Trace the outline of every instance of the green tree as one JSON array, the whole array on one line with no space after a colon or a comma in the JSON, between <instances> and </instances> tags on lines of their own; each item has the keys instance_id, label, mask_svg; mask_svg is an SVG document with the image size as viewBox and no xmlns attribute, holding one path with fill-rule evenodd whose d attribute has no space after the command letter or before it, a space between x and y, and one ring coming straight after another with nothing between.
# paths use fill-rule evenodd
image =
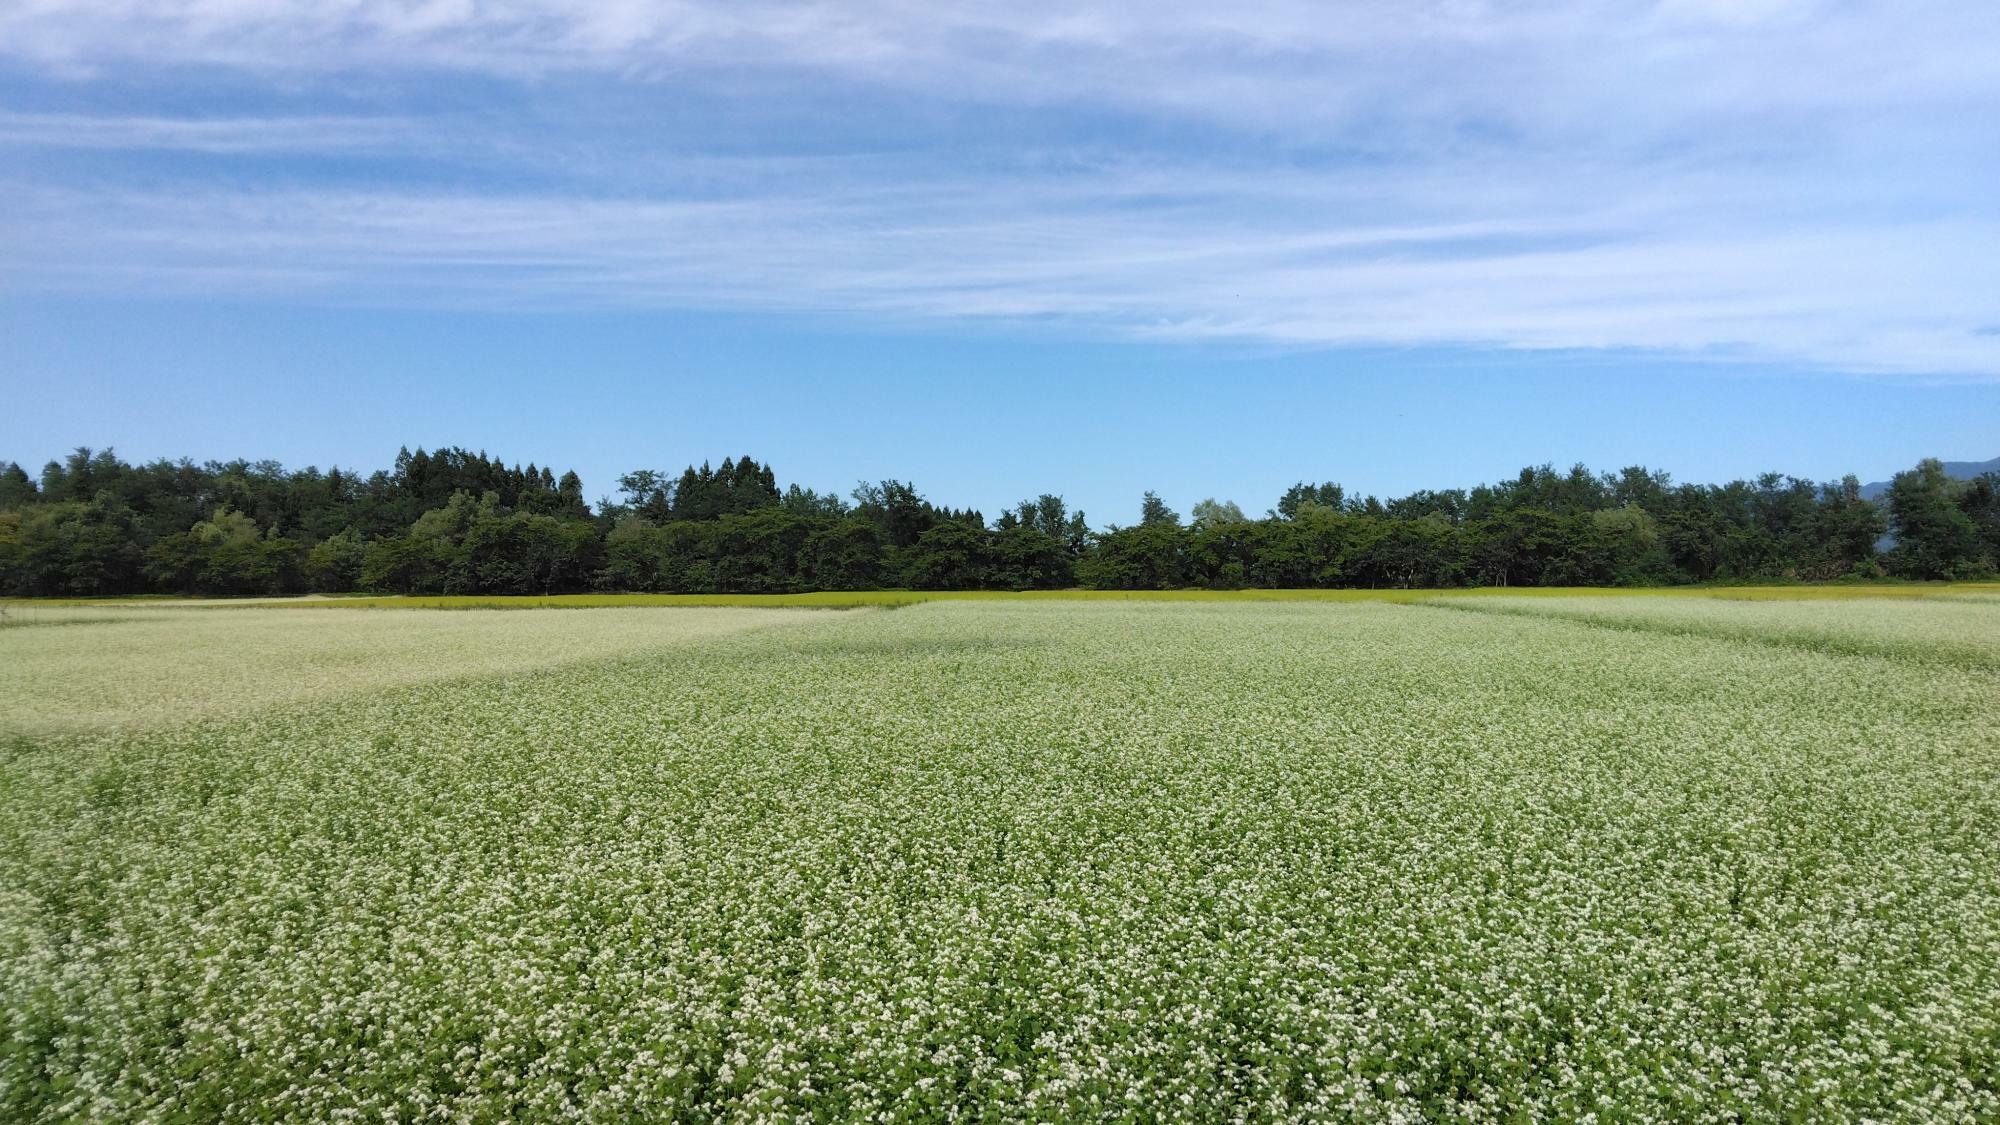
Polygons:
<instances>
[{"instance_id":1,"label":"green tree","mask_svg":"<svg viewBox=\"0 0 2000 1125\"><path fill-rule=\"evenodd\" d=\"M1164 525L1177 527L1180 523L1180 516L1167 505L1154 491L1148 490L1142 498L1140 526L1150 527Z\"/></svg>"},{"instance_id":2,"label":"green tree","mask_svg":"<svg viewBox=\"0 0 2000 1125\"><path fill-rule=\"evenodd\" d=\"M366 547L362 540L350 530L344 530L319 542L307 552L304 567L305 576L311 589L321 592L346 592L361 589Z\"/></svg>"},{"instance_id":3,"label":"green tree","mask_svg":"<svg viewBox=\"0 0 2000 1125\"><path fill-rule=\"evenodd\" d=\"M1191 584L1190 532L1174 522L1163 521L1123 528L1114 527L1098 537L1092 552L1076 564L1076 577L1085 586L1101 589L1162 589L1177 588Z\"/></svg>"},{"instance_id":4,"label":"green tree","mask_svg":"<svg viewBox=\"0 0 2000 1125\"><path fill-rule=\"evenodd\" d=\"M444 563L437 556L437 541L403 536L379 538L370 544L364 556L361 577L362 589L383 593L408 594L439 591L444 585L443 575Z\"/></svg>"},{"instance_id":5,"label":"green tree","mask_svg":"<svg viewBox=\"0 0 2000 1125\"><path fill-rule=\"evenodd\" d=\"M1338 511L1345 507L1346 498L1343 486L1334 482L1324 482L1316 484L1301 481L1290 487L1280 499L1275 510L1276 514L1287 519L1295 518L1302 508L1311 505Z\"/></svg>"},{"instance_id":6,"label":"green tree","mask_svg":"<svg viewBox=\"0 0 2000 1125\"><path fill-rule=\"evenodd\" d=\"M1822 486L1813 518L1811 533L1801 549L1801 576L1819 581L1857 574L1881 573L1876 557L1878 543L1887 531L1887 518L1879 505L1861 495L1860 480L1850 473L1839 482Z\"/></svg>"},{"instance_id":7,"label":"green tree","mask_svg":"<svg viewBox=\"0 0 2000 1125\"><path fill-rule=\"evenodd\" d=\"M18 593L37 596L101 595L137 592L146 588L143 571L144 553L131 510L107 492L86 501L62 501L32 505L22 510L11 551L13 572L8 583Z\"/></svg>"},{"instance_id":8,"label":"green tree","mask_svg":"<svg viewBox=\"0 0 2000 1125\"><path fill-rule=\"evenodd\" d=\"M908 564L912 585L919 589L958 590L986 588L992 581L993 558L989 532L960 520L941 520L921 535L911 549Z\"/></svg>"},{"instance_id":9,"label":"green tree","mask_svg":"<svg viewBox=\"0 0 2000 1125\"><path fill-rule=\"evenodd\" d=\"M1209 498L1197 502L1191 510L1192 524L1197 529L1213 528L1248 523L1247 517L1234 501L1220 501Z\"/></svg>"},{"instance_id":10,"label":"green tree","mask_svg":"<svg viewBox=\"0 0 2000 1125\"><path fill-rule=\"evenodd\" d=\"M1973 522L1981 544L1981 553L1989 570L2000 563L2000 473L1987 473L1966 482L1959 496L1959 506Z\"/></svg>"},{"instance_id":11,"label":"green tree","mask_svg":"<svg viewBox=\"0 0 2000 1125\"><path fill-rule=\"evenodd\" d=\"M996 586L1009 589L1051 589L1068 587L1073 583L1075 553L1067 540L1025 525L993 533L990 539L991 581Z\"/></svg>"},{"instance_id":12,"label":"green tree","mask_svg":"<svg viewBox=\"0 0 2000 1125\"><path fill-rule=\"evenodd\" d=\"M1897 542L1889 554L1890 570L1905 577L1931 579L1970 576L1992 570L1992 561L1984 557L1978 525L1959 503L1965 485L1947 476L1940 461L1931 458L1894 477L1887 494L1892 529Z\"/></svg>"},{"instance_id":13,"label":"green tree","mask_svg":"<svg viewBox=\"0 0 2000 1125\"><path fill-rule=\"evenodd\" d=\"M801 552L800 571L810 588L832 590L855 590L877 588L884 583L885 538L877 525L866 519L850 517L822 525L809 533Z\"/></svg>"},{"instance_id":14,"label":"green tree","mask_svg":"<svg viewBox=\"0 0 2000 1125\"><path fill-rule=\"evenodd\" d=\"M14 461L0 462L0 512L15 510L42 499L34 481L22 467Z\"/></svg>"}]
</instances>

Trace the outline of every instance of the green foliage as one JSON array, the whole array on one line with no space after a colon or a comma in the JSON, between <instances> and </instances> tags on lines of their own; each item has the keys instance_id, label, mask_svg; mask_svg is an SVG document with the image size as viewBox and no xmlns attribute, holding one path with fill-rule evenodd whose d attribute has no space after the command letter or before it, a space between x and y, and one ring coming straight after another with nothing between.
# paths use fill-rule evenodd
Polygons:
<instances>
[{"instance_id":1,"label":"green foliage","mask_svg":"<svg viewBox=\"0 0 2000 1125\"><path fill-rule=\"evenodd\" d=\"M403 592L466 594L536 591L544 593L582 588L599 569L600 542L591 524L531 512L503 510L496 493L489 492L476 499L469 492L456 492L444 506L421 515L398 546L364 557L363 583L371 588Z\"/></svg>"},{"instance_id":2,"label":"green foliage","mask_svg":"<svg viewBox=\"0 0 2000 1125\"><path fill-rule=\"evenodd\" d=\"M1912 470L1894 476L1887 498L1897 542L1887 559L1892 572L1905 577L1926 579L1971 577L1993 571L1996 557L1989 527L1983 536L1980 515L1991 521L1993 483L1989 478L1974 486L1949 478L1937 459L1926 459Z\"/></svg>"},{"instance_id":3,"label":"green foliage","mask_svg":"<svg viewBox=\"0 0 2000 1125\"><path fill-rule=\"evenodd\" d=\"M1220 501L1211 498L1197 501L1191 510L1191 523L1197 529L1240 525L1249 522L1241 509L1234 501Z\"/></svg>"},{"instance_id":4,"label":"green foliage","mask_svg":"<svg viewBox=\"0 0 2000 1125\"><path fill-rule=\"evenodd\" d=\"M404 535L378 538L368 546L363 557L360 580L363 589L401 594L427 592L436 585L442 562L437 556L438 543L433 540L419 540Z\"/></svg>"},{"instance_id":5,"label":"green foliage","mask_svg":"<svg viewBox=\"0 0 2000 1125\"><path fill-rule=\"evenodd\" d=\"M307 554L304 570L310 588L319 592L342 592L364 588L362 580L367 545L351 531L344 530L315 545Z\"/></svg>"},{"instance_id":6,"label":"green foliage","mask_svg":"<svg viewBox=\"0 0 2000 1125\"><path fill-rule=\"evenodd\" d=\"M1148 490L1142 498L1140 522L1142 526L1179 525L1180 517L1155 492Z\"/></svg>"},{"instance_id":7,"label":"green foliage","mask_svg":"<svg viewBox=\"0 0 2000 1125\"><path fill-rule=\"evenodd\" d=\"M159 538L147 552L146 572L157 586L187 593L235 594L296 592L302 588L302 568L307 554L298 543L281 535L260 533L257 522L245 514L223 507L185 533Z\"/></svg>"},{"instance_id":8,"label":"green foliage","mask_svg":"<svg viewBox=\"0 0 2000 1125\"><path fill-rule=\"evenodd\" d=\"M1158 590L1191 585L1192 566L1188 554L1188 535L1176 522L1157 520L1126 528L1115 528L1098 537L1096 549L1076 566L1078 578L1084 585L1100 589Z\"/></svg>"},{"instance_id":9,"label":"green foliage","mask_svg":"<svg viewBox=\"0 0 2000 1125\"><path fill-rule=\"evenodd\" d=\"M0 512L13 511L39 498L39 493L33 480L19 464L8 461L0 463Z\"/></svg>"},{"instance_id":10,"label":"green foliage","mask_svg":"<svg viewBox=\"0 0 2000 1125\"><path fill-rule=\"evenodd\" d=\"M839 518L814 528L807 535L800 562L800 573L808 588L821 590L867 590L885 585L886 536L875 522L862 518Z\"/></svg>"},{"instance_id":11,"label":"green foliage","mask_svg":"<svg viewBox=\"0 0 2000 1125\"><path fill-rule=\"evenodd\" d=\"M1897 547L1877 555L1890 521L1853 478L1822 484L1776 474L1715 486L1686 485L1636 465L1608 475L1536 465L1501 483L1392 497L1352 496L1337 482L1295 483L1264 519L1250 519L1235 502L1201 500L1186 523L1154 492L1144 494L1137 526L1096 531L1060 495L1047 492L1002 511L990 526L979 511L937 505L904 480L859 484L848 501L794 484L781 491L771 466L748 456L689 466L677 477L642 469L619 478L620 499L589 510L579 478L455 448L399 453L394 469L364 478L341 470L287 472L273 462L165 462L134 466L87 447L45 467L38 482L13 462L0 463L0 593L64 597L152 592L226 595L356 591L452 595L573 593L591 589L670 593L774 593L882 588L1033 590L1080 584L1097 589L1379 588L1609 586L1726 582L1864 580L1887 573L1917 579L1981 577L2000 565L2000 482L1950 480L1933 461L1899 477L1888 498Z\"/></svg>"},{"instance_id":12,"label":"green foliage","mask_svg":"<svg viewBox=\"0 0 2000 1125\"><path fill-rule=\"evenodd\" d=\"M1290 487L1280 499L1275 510L1277 514L1287 519L1296 518L1305 507L1313 506L1338 512L1346 507L1346 498L1343 486L1334 482L1324 482L1317 484L1300 482Z\"/></svg>"},{"instance_id":13,"label":"green foliage","mask_svg":"<svg viewBox=\"0 0 2000 1125\"><path fill-rule=\"evenodd\" d=\"M578 477L534 466L510 467L485 455L457 449L399 454L395 469L364 479L339 469L288 471L269 461L123 463L109 450L81 449L45 467L38 485L13 463L0 464L0 512L11 513L8 542L0 547L0 591L49 595L99 595L150 591L232 595L354 590L362 585L372 547L402 536L426 517L426 545L435 548L440 518L463 522L460 515L432 516L460 494L496 497L494 513L560 520L566 544L589 518ZM449 581L449 558L430 566L410 551L381 550L369 589L443 589ZM488 567L491 579L465 588L489 588L494 581L544 582L551 571L545 559L529 558L519 568ZM587 569L554 567L562 589L582 589L594 578L595 544L570 545ZM548 536L523 532L519 541L532 550Z\"/></svg>"},{"instance_id":14,"label":"green foliage","mask_svg":"<svg viewBox=\"0 0 2000 1125\"><path fill-rule=\"evenodd\" d=\"M619 477L619 486L623 504L616 516L635 515L657 524L672 520L705 520L777 505L783 502L771 468L747 456L740 459L726 457L718 469L705 462L698 468L690 464L676 480L653 469L637 470Z\"/></svg>"},{"instance_id":15,"label":"green foliage","mask_svg":"<svg viewBox=\"0 0 2000 1125\"><path fill-rule=\"evenodd\" d=\"M61 500L34 504L19 511L0 558L7 566L3 586L15 593L34 596L73 595L89 596L129 592L141 588L144 552L131 509L107 493L87 501Z\"/></svg>"}]
</instances>

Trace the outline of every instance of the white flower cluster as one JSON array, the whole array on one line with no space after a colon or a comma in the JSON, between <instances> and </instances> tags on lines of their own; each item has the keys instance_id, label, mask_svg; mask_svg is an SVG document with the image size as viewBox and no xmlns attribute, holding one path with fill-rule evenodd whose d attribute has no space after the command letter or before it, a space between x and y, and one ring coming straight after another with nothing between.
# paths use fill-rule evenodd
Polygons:
<instances>
[{"instance_id":1,"label":"white flower cluster","mask_svg":"<svg viewBox=\"0 0 2000 1125\"><path fill-rule=\"evenodd\" d=\"M1928 636L1948 648L1996 622L2000 605L1866 607L1859 635L1906 613L1894 645L1868 653L1499 613L1378 604L939 602L895 611L816 615L803 627L711 631L601 660L210 714L195 721L0 741L0 1120L1264 1121L2000 1120L2000 678L1977 661L1922 658ZM193 648L268 629L269 676L295 676L334 615L245 608L185 624ZM164 655L111 624L28 633L91 635L105 676L173 676ZM1851 606L1703 608L1751 632L1840 631ZM632 611L602 610L492 615L562 630Z\"/></svg>"},{"instance_id":2,"label":"white flower cluster","mask_svg":"<svg viewBox=\"0 0 2000 1125\"><path fill-rule=\"evenodd\" d=\"M148 726L416 682L518 673L571 661L607 658L753 628L813 621L808 612L689 609L675 615L645 610L474 612L366 609L247 609L240 603L195 608L179 606L41 607L19 611L25 627L0 631L0 731L62 732L116 725Z\"/></svg>"},{"instance_id":3,"label":"white flower cluster","mask_svg":"<svg viewBox=\"0 0 2000 1125\"><path fill-rule=\"evenodd\" d=\"M1562 618L1608 627L1742 641L1854 655L1872 655L2000 669L2000 596L1965 593L1913 598L1861 598L1798 600L1747 600L1677 596L1571 597L1564 598L1490 596L1437 599L1427 604L1470 610Z\"/></svg>"}]
</instances>

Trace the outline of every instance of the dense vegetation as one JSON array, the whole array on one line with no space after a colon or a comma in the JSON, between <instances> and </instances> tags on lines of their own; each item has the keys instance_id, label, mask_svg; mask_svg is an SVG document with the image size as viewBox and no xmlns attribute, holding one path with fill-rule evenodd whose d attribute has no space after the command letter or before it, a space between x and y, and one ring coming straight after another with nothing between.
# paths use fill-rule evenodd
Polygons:
<instances>
[{"instance_id":1,"label":"dense vegetation","mask_svg":"<svg viewBox=\"0 0 2000 1125\"><path fill-rule=\"evenodd\" d=\"M1350 496L1337 483L1295 484L1262 519L1214 499L1194 504L1186 521L1148 492L1137 523L1095 531L1056 494L1025 501L989 522L981 512L936 506L905 481L863 483L848 497L778 484L772 468L746 455L672 475L645 469L620 478L620 497L587 505L578 476L449 448L400 454L391 471L287 470L270 461L124 463L110 451L79 450L33 477L18 464L0 461L0 593L47 596L140 593L277 594L313 591L460 594L541 593L596 590L757 593L863 589L1240 588L1640 585L1765 579L1964 578L1992 573L2000 559L2000 474L1954 481L1935 460L1898 475L1882 503L1865 498L1855 477L1824 484L1776 474L1720 485L1679 484L1638 466L1611 475L1534 466L1501 483L1382 499Z\"/></svg>"},{"instance_id":2,"label":"dense vegetation","mask_svg":"<svg viewBox=\"0 0 2000 1125\"><path fill-rule=\"evenodd\" d=\"M2000 598L1957 594L1769 603L1702 597L1436 596L1415 605L960 600L879 613L697 608L495 613L245 607L35 607L0 633L0 1114L5 1122L533 1121L838 1122L1993 1122L2000 1108Z\"/></svg>"}]
</instances>

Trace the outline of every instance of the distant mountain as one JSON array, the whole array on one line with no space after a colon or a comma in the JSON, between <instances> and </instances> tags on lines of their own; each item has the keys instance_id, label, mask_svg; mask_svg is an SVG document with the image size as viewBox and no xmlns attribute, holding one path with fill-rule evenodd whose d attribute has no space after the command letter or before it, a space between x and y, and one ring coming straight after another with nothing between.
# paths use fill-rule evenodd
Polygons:
<instances>
[{"instance_id":1,"label":"distant mountain","mask_svg":"<svg viewBox=\"0 0 2000 1125\"><path fill-rule=\"evenodd\" d=\"M1952 461L1942 462L1943 468L1948 476L1958 479L1971 479L1986 473L2000 472L2000 456L1984 462ZM1861 490L1862 496L1869 499L1875 499L1885 495L1890 486L1890 482L1884 481L1865 484Z\"/></svg>"}]
</instances>

